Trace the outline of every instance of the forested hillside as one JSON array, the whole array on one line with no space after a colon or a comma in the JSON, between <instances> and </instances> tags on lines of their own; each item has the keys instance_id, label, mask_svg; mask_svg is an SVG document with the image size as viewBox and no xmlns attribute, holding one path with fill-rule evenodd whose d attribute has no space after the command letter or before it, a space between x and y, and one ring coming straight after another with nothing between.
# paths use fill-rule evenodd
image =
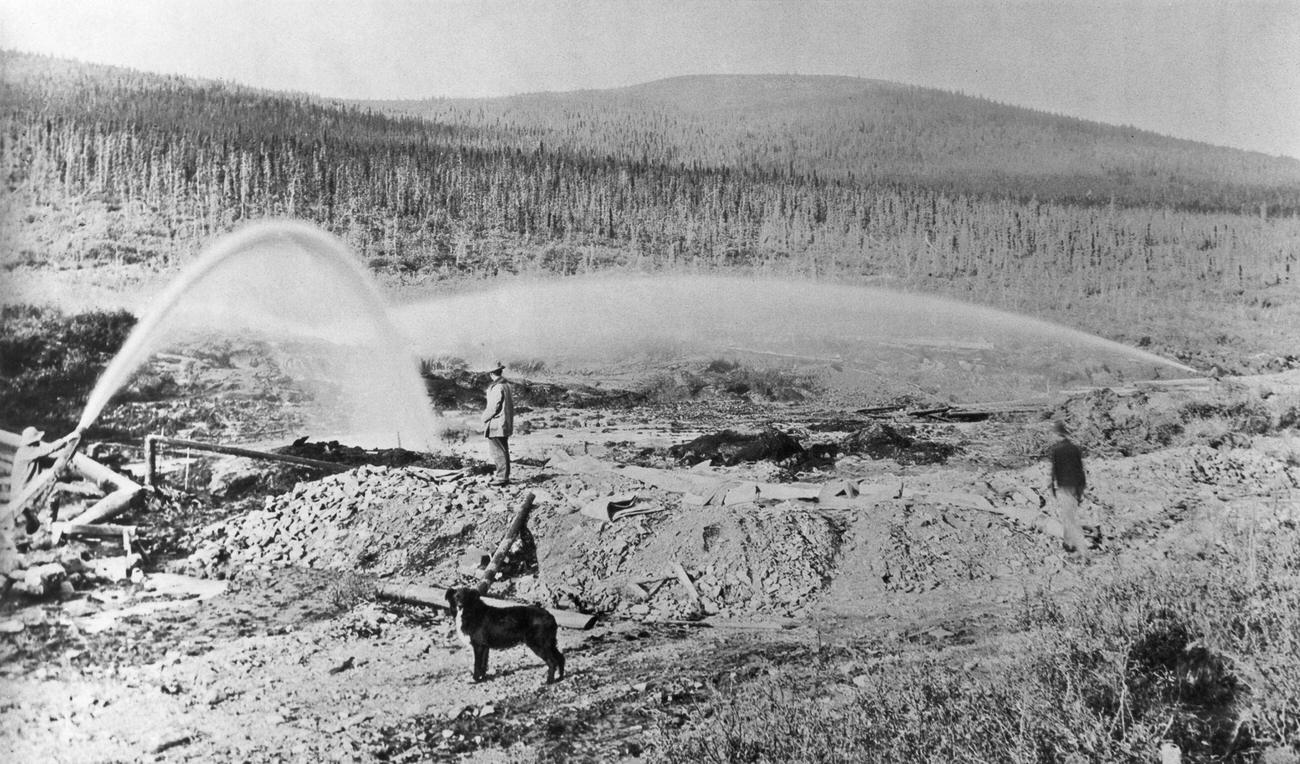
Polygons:
<instances>
[{"instance_id":1,"label":"forested hillside","mask_svg":"<svg viewBox=\"0 0 1300 764\"><path fill-rule=\"evenodd\" d=\"M1172 206L1187 209L1257 212L1262 204L1283 215L1300 208L1300 161L1179 140L1148 132L1053 115L937 90L848 77L810 76L697 76L671 79L615 90L536 94L493 99L369 103L385 112L483 128L489 140L527 150L542 145L673 167L725 167L758 175L801 176L857 183L919 185L935 190L1037 200Z\"/></svg>"},{"instance_id":2,"label":"forested hillside","mask_svg":"<svg viewBox=\"0 0 1300 764\"><path fill-rule=\"evenodd\" d=\"M395 117L315 99L15 54L4 55L0 165L6 179L3 266L13 268L133 262L169 267L212 235L253 217L290 215L313 221L342 236L384 280L409 283L521 273L570 274L599 269L733 269L915 287L1044 314L1074 303L1122 319L1143 299L1202 298L1290 280L1300 238L1293 162L1161 138L1110 128L1047 117L977 100L859 80L813 80L811 100L799 100L800 80L756 78L719 91L714 80L657 83L612 94L623 106L595 113L573 104L602 102L597 93L439 104L439 118ZM1127 185L1127 200L1084 205L1048 200L1051 182L1083 189L1091 179L1123 172L1152 179ZM1027 200L1015 174L1045 167L1041 197ZM958 159L986 189L954 189ZM1221 180L1173 185L1158 178L1212 174ZM884 181L891 171L853 168L867 154L882 168L911 168ZM857 91L843 106L827 106L828 91ZM818 108L822 131L793 128ZM1062 150L1054 164L1042 143L1049 132ZM1002 132L971 126L996 117ZM1126 166L1120 159L1126 144L1139 158ZM1009 169L999 176L988 169L1005 161ZM670 101L692 117L671 116Z\"/></svg>"}]
</instances>

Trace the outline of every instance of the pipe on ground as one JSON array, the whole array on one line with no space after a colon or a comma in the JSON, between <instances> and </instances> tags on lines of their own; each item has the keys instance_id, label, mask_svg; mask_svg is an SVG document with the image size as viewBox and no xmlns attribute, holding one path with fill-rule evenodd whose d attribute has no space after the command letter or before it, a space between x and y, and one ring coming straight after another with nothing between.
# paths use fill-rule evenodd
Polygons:
<instances>
[{"instance_id":1,"label":"pipe on ground","mask_svg":"<svg viewBox=\"0 0 1300 764\"><path fill-rule=\"evenodd\" d=\"M379 583L377 587L377 595L383 598L445 609L449 609L446 597L447 587L434 587L410 584ZM546 608L561 627L579 630L589 630L594 624L599 616L552 608ZM495 607L517 606L522 603L487 597L483 597L482 602Z\"/></svg>"}]
</instances>

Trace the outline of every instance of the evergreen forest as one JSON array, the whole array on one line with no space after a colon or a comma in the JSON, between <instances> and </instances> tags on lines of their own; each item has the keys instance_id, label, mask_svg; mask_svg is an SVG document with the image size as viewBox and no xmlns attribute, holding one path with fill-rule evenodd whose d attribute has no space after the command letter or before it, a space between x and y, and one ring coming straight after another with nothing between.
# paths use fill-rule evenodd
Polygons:
<instances>
[{"instance_id":1,"label":"evergreen forest","mask_svg":"<svg viewBox=\"0 0 1300 764\"><path fill-rule=\"evenodd\" d=\"M614 269L743 272L917 288L1048 316L1071 304L1122 322L1145 300L1227 300L1242 290L1290 282L1300 249L1300 162L1012 107L955 93L842 77L688 77L617 90L527 95L501 99L350 103L15 53L2 54L0 164L5 178L3 259L5 268L138 263L169 269L211 237L255 217L290 216L314 222L342 237L384 283L434 285L514 275L569 275Z\"/></svg>"}]
</instances>

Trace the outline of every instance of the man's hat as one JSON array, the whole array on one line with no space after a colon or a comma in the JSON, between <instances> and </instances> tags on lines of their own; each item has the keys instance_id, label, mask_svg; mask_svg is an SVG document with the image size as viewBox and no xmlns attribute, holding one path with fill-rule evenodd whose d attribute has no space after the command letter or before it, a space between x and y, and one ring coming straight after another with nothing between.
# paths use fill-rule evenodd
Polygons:
<instances>
[{"instance_id":1,"label":"man's hat","mask_svg":"<svg viewBox=\"0 0 1300 764\"><path fill-rule=\"evenodd\" d=\"M487 371L490 373L498 373L504 370L505 366L501 361L495 361L490 367Z\"/></svg>"},{"instance_id":2,"label":"man's hat","mask_svg":"<svg viewBox=\"0 0 1300 764\"><path fill-rule=\"evenodd\" d=\"M40 443L46 433L32 426L27 426L21 434L21 445L30 445Z\"/></svg>"}]
</instances>

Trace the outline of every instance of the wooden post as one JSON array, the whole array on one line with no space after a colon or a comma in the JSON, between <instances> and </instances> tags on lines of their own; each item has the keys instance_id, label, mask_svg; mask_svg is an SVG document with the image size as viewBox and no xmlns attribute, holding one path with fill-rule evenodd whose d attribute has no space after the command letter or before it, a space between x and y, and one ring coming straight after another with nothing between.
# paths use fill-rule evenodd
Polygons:
<instances>
[{"instance_id":1,"label":"wooden post","mask_svg":"<svg viewBox=\"0 0 1300 764\"><path fill-rule=\"evenodd\" d=\"M477 588L480 593L486 593L491 586L495 575L500 568L514 541L518 537L525 527L533 505L534 497L533 492L527 492L524 496L514 518L505 535L501 540L489 563L483 573Z\"/></svg>"},{"instance_id":2,"label":"wooden post","mask_svg":"<svg viewBox=\"0 0 1300 764\"><path fill-rule=\"evenodd\" d=\"M155 488L156 465L157 459L157 444L155 435L150 434L145 437L144 442L144 448L145 468L146 472L145 479L145 485L151 489Z\"/></svg>"},{"instance_id":3,"label":"wooden post","mask_svg":"<svg viewBox=\"0 0 1300 764\"><path fill-rule=\"evenodd\" d=\"M676 576L686 589L692 600L698 608L702 608L703 606L700 596L689 576L680 562L674 561L672 564L673 570Z\"/></svg>"}]
</instances>

